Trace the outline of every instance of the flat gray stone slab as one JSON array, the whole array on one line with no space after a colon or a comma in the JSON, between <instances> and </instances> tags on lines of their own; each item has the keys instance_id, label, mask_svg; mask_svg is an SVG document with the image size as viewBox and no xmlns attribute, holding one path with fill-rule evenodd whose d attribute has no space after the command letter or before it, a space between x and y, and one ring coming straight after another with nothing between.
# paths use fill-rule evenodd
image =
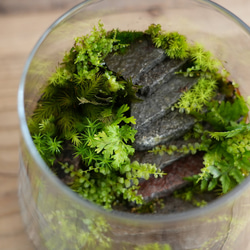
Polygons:
<instances>
[{"instance_id":1,"label":"flat gray stone slab","mask_svg":"<svg viewBox=\"0 0 250 250\"><path fill-rule=\"evenodd\" d=\"M161 118L171 111L170 110L171 106L176 103L181 96L183 89L187 90L191 88L194 84L198 83L196 78L191 78L185 77L181 75L174 75L171 79L163 84L159 89L150 96L148 98L144 98L142 102L133 103L131 107L131 115L136 118L136 122L135 129L140 130L144 126L151 126L152 123ZM170 118L166 118L165 122L171 123L173 122Z\"/></svg>"},{"instance_id":2,"label":"flat gray stone slab","mask_svg":"<svg viewBox=\"0 0 250 250\"><path fill-rule=\"evenodd\" d=\"M153 68L149 71L141 76L137 84L141 86L138 95L144 97L152 95L152 94L164 84L168 82L184 65L186 62L185 60L181 60L171 59L167 57L164 61L158 64Z\"/></svg>"},{"instance_id":3,"label":"flat gray stone slab","mask_svg":"<svg viewBox=\"0 0 250 250\"><path fill-rule=\"evenodd\" d=\"M105 58L106 66L111 70L121 75L126 80L132 80L133 84L137 84L141 87L138 92L138 96L143 101L131 104L131 116L135 116L136 124L134 127L138 132L135 139L134 145L135 149L140 151L150 149L159 144L164 144L171 140L178 138L190 129L194 124L194 119L189 115L181 114L177 111L171 111L171 106L176 103L182 94L182 91L190 89L196 83L198 79L185 77L180 74L176 74L185 64L187 60L179 60L171 59L165 55L164 50L155 48L150 39L146 37L130 45L127 49L125 54L114 53Z\"/></svg>"},{"instance_id":4,"label":"flat gray stone slab","mask_svg":"<svg viewBox=\"0 0 250 250\"><path fill-rule=\"evenodd\" d=\"M147 126L143 126L139 127L138 132L136 133L134 145L135 149L140 151L143 150L147 150L151 149L160 144L165 144L170 141L180 138L182 136L192 128L195 122L195 120L192 116L184 114L179 113L179 111L175 110L165 114L164 116L158 119L151 121Z\"/></svg>"},{"instance_id":5,"label":"flat gray stone slab","mask_svg":"<svg viewBox=\"0 0 250 250\"><path fill-rule=\"evenodd\" d=\"M136 42L128 47L125 54L116 53L109 55L105 58L105 62L108 69L117 73L123 76L125 80L132 80L133 84L136 84L141 76L153 68L158 64L163 61L166 57L164 50L155 48L152 43L149 39L143 39L145 40L140 40Z\"/></svg>"}]
</instances>

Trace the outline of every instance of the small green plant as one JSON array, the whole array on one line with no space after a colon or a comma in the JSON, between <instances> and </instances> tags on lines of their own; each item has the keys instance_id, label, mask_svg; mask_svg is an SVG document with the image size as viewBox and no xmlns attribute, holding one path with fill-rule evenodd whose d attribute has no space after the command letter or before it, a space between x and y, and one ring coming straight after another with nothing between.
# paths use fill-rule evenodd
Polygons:
<instances>
[{"instance_id":1,"label":"small green plant","mask_svg":"<svg viewBox=\"0 0 250 250\"><path fill-rule=\"evenodd\" d=\"M204 163L205 167L203 168L198 180L201 184L202 189L212 190L220 183L222 189L222 193L225 194L239 183L241 183L246 176L248 176L250 170L249 163L250 150L249 143L250 136L249 129L249 124L246 124L244 120L240 121L238 120L242 117L246 117L248 113L248 109L244 100L242 97L236 96L236 99L232 105L230 102L212 102L209 106L209 112L206 114L204 119L209 121L210 124L214 127L214 131L203 130L202 137L207 144L209 138L210 144L204 158Z\"/></svg>"},{"instance_id":2,"label":"small green plant","mask_svg":"<svg viewBox=\"0 0 250 250\"><path fill-rule=\"evenodd\" d=\"M198 207L203 207L207 205L207 203L205 200L201 199L201 200L196 198L195 196L197 195L201 195L202 193L202 192L196 184L196 180L195 180L192 186L185 187L179 190L176 190L174 193L174 197L181 199L192 204L193 206ZM194 178L191 179L194 180Z\"/></svg>"},{"instance_id":3,"label":"small green plant","mask_svg":"<svg viewBox=\"0 0 250 250\"><path fill-rule=\"evenodd\" d=\"M166 54L172 59L184 59L188 58L189 54L188 52L189 50L189 45L185 36L182 35L177 32L167 32L163 31L160 24L154 25L156 24L151 24L148 28L145 32L145 33L150 35L152 39L153 42L157 48L161 48L165 50Z\"/></svg>"},{"instance_id":4,"label":"small green plant","mask_svg":"<svg viewBox=\"0 0 250 250\"><path fill-rule=\"evenodd\" d=\"M120 31L119 29L115 29L107 33L109 38L110 36L111 38L115 36L119 43L127 45L122 48L119 49L118 53L124 54L129 45L141 39L145 36L145 33L141 31Z\"/></svg>"},{"instance_id":5,"label":"small green plant","mask_svg":"<svg viewBox=\"0 0 250 250\"><path fill-rule=\"evenodd\" d=\"M175 108L177 108L182 112L191 113L196 112L200 112L203 110L204 106L208 104L211 100L211 98L215 96L217 92L216 93L218 83L213 79L200 78L195 86L189 91L184 92L181 98L175 106Z\"/></svg>"}]
</instances>

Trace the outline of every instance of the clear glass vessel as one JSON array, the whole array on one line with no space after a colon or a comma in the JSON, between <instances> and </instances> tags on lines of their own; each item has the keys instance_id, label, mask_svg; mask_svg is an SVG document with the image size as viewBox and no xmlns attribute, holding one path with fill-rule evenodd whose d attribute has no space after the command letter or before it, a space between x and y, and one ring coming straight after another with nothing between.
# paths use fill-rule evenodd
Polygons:
<instances>
[{"instance_id":1,"label":"clear glass vessel","mask_svg":"<svg viewBox=\"0 0 250 250\"><path fill-rule=\"evenodd\" d=\"M122 30L145 30L151 23L160 24L165 31L177 31L187 36L189 41L201 43L222 61L231 75L232 80L240 84L241 93L245 96L250 95L250 69L250 29L233 14L216 4L205 0L128 0L124 1L112 0L86 0L63 15L47 29L32 51L24 69L18 95L18 108L21 132L20 157L19 197L23 219L30 237L38 249L58 249L62 250L87 249L198 249L250 249L250 214L249 210L250 202L250 179L248 178L229 193L210 203L205 207L185 212L166 215L155 214L149 215L138 215L115 211L107 211L79 197L59 180L50 170L38 153L32 141L27 125L27 120L32 114L40 95L40 89L46 85L46 81L61 60L65 52L70 49L74 41L74 37L86 34L101 20L107 30L118 28Z\"/></svg>"}]
</instances>

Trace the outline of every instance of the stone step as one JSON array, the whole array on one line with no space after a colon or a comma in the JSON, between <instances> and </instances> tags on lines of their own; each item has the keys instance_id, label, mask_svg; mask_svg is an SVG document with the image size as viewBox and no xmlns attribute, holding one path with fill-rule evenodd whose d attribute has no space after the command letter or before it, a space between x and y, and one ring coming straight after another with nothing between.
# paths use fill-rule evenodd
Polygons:
<instances>
[{"instance_id":1,"label":"stone step","mask_svg":"<svg viewBox=\"0 0 250 250\"><path fill-rule=\"evenodd\" d=\"M192 86L196 84L198 80L197 78L191 78L185 77L181 75L174 75L169 81L164 83L161 87L149 97L145 98L141 102L133 103L131 106L131 115L136 118L136 122L135 129L139 129L143 126L148 126L152 123L166 115L166 114L171 112L171 106L177 102L181 96L183 90L185 91L189 90ZM167 122L172 122L171 120L167 120Z\"/></svg>"},{"instance_id":2,"label":"stone step","mask_svg":"<svg viewBox=\"0 0 250 250\"><path fill-rule=\"evenodd\" d=\"M138 97L143 101L131 104L131 116L135 116L136 122L134 128L138 131L134 145L136 150L147 150L159 144L163 144L172 139L180 137L189 129L193 126L194 122L193 118L184 114L181 114L177 111L171 112L171 106L176 103L184 91L188 90L197 82L197 78L189 78L176 73L184 66L187 60L177 60L168 58L162 49L158 49L153 46L152 42L146 35L144 38L130 45L127 49L125 54L114 53L108 56L105 60L106 66L111 70L119 74L126 80L132 79L133 84L137 84L141 87L138 93Z\"/></svg>"},{"instance_id":3,"label":"stone step","mask_svg":"<svg viewBox=\"0 0 250 250\"><path fill-rule=\"evenodd\" d=\"M195 123L195 119L191 116L186 114L179 113L176 109L175 111L171 111L158 119L152 120L148 124L139 127L135 136L135 141L133 145L135 149L140 151L147 150L151 149L160 144L165 144L181 137L192 128Z\"/></svg>"},{"instance_id":4,"label":"stone step","mask_svg":"<svg viewBox=\"0 0 250 250\"><path fill-rule=\"evenodd\" d=\"M158 64L153 68L149 71L141 76L138 82L138 85L142 87L138 90L138 96L142 98L145 97L152 95L156 90L162 87L162 85L169 81L181 68L183 68L187 61L188 60L184 60L170 59L168 56L164 61Z\"/></svg>"},{"instance_id":5,"label":"stone step","mask_svg":"<svg viewBox=\"0 0 250 250\"><path fill-rule=\"evenodd\" d=\"M166 57L164 50L160 49L154 47L151 40L145 35L145 39L137 41L129 46L126 50L126 54L112 53L105 58L105 62L108 69L122 76L126 80L132 80L133 84L137 84L141 76L146 73L164 60Z\"/></svg>"},{"instance_id":6,"label":"stone step","mask_svg":"<svg viewBox=\"0 0 250 250\"><path fill-rule=\"evenodd\" d=\"M188 131L193 126L195 122L194 118L189 115L181 113L177 110L172 111L171 107L178 101L182 94L182 89L189 90L195 83L196 85L198 79L194 78L188 78L181 75L173 75L170 80L161 85L162 86L151 95L145 98L141 102L133 103L131 106L131 116L134 116L136 120L136 125L133 127L137 130L136 139L134 145L136 150L144 150L149 149L159 144L163 144L172 139L178 138Z\"/></svg>"}]
</instances>

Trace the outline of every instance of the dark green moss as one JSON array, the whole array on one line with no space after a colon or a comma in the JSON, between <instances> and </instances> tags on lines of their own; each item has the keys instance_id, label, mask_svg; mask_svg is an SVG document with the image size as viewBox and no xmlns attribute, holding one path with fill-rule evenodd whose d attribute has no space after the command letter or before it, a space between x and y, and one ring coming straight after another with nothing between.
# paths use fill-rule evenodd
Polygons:
<instances>
[{"instance_id":1,"label":"dark green moss","mask_svg":"<svg viewBox=\"0 0 250 250\"><path fill-rule=\"evenodd\" d=\"M108 36L112 38L115 36L118 41L119 39L119 43L123 44L127 44L129 45L141 39L145 36L145 33L140 31L121 31L118 29L117 29L109 32ZM126 52L126 46L125 48L121 48L119 51L119 53L123 53L122 54Z\"/></svg>"}]
</instances>

